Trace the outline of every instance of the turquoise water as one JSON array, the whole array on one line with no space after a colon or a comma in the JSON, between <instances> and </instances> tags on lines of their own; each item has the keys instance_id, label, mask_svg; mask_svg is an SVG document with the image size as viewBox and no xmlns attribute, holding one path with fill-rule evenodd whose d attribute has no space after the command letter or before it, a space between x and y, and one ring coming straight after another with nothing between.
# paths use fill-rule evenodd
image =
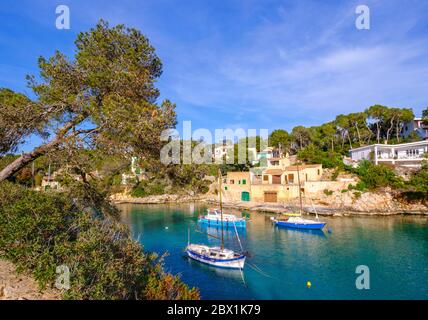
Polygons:
<instances>
[{"instance_id":1,"label":"turquoise water","mask_svg":"<svg viewBox=\"0 0 428 320\"><path fill-rule=\"evenodd\" d=\"M183 251L187 243L187 231L190 226L192 243L218 244L218 240L196 231L198 228L197 217L206 207L193 204L184 205L120 205L124 222L130 225L134 239L138 239L146 250L169 254L165 259L165 267L167 271L180 274L185 283L199 288L203 299L428 299L428 217L395 216L391 217L337 217L321 218L328 223L325 231L320 233L279 228L272 225L269 219L270 214L256 213L251 212L246 230L239 232L243 247L250 252L243 274L238 270L229 270L210 267L188 259ZM370 271L370 290L358 290L354 284L358 276L355 272L357 265L367 265ZM233 230L227 230L225 234L226 247L240 249ZM198 227L202 230L220 236L220 229ZM243 212L228 210L240 216ZM306 287L307 280L311 282L311 288Z\"/></svg>"}]
</instances>

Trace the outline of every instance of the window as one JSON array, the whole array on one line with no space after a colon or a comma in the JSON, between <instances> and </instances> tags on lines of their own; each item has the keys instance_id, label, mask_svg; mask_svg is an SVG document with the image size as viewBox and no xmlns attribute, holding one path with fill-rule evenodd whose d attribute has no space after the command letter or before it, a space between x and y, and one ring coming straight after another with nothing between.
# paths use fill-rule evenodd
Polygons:
<instances>
[{"instance_id":1,"label":"window","mask_svg":"<svg viewBox=\"0 0 428 320\"><path fill-rule=\"evenodd\" d=\"M264 175L263 177L263 181L268 181L269 180L269 176L268 175Z\"/></svg>"},{"instance_id":2,"label":"window","mask_svg":"<svg viewBox=\"0 0 428 320\"><path fill-rule=\"evenodd\" d=\"M320 175L320 169L318 169L317 172L318 175Z\"/></svg>"},{"instance_id":3,"label":"window","mask_svg":"<svg viewBox=\"0 0 428 320\"><path fill-rule=\"evenodd\" d=\"M228 189L228 187L226 185L225 188L226 192Z\"/></svg>"},{"instance_id":4,"label":"window","mask_svg":"<svg viewBox=\"0 0 428 320\"><path fill-rule=\"evenodd\" d=\"M243 185L246 185L246 179L243 179L242 182Z\"/></svg>"},{"instance_id":5,"label":"window","mask_svg":"<svg viewBox=\"0 0 428 320\"><path fill-rule=\"evenodd\" d=\"M241 180L238 180L238 184L241 184Z\"/></svg>"},{"instance_id":6,"label":"window","mask_svg":"<svg viewBox=\"0 0 428 320\"><path fill-rule=\"evenodd\" d=\"M234 180L232 178L229 182L229 184L234 184Z\"/></svg>"}]
</instances>

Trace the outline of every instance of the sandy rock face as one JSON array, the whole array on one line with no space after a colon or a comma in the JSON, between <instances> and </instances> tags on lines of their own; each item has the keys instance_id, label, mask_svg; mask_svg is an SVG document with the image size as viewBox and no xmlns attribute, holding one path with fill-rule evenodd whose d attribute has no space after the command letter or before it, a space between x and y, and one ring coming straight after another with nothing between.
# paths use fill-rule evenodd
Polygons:
<instances>
[{"instance_id":1,"label":"sandy rock face","mask_svg":"<svg viewBox=\"0 0 428 320\"><path fill-rule=\"evenodd\" d=\"M0 260L0 300L56 300L60 299L60 292L55 289L48 289L41 292L37 283L31 276L23 274L18 274L15 267L11 262L4 260Z\"/></svg>"},{"instance_id":2,"label":"sandy rock face","mask_svg":"<svg viewBox=\"0 0 428 320\"><path fill-rule=\"evenodd\" d=\"M345 192L335 192L331 195L327 195L323 194L318 196L314 201L314 204L326 206L333 209L339 209L359 213L357 212L374 213L385 215L400 213L415 213L428 214L428 207L421 203L407 203L397 200L392 193L387 191L381 192L366 192L362 193L353 191L349 191Z\"/></svg>"}]
</instances>

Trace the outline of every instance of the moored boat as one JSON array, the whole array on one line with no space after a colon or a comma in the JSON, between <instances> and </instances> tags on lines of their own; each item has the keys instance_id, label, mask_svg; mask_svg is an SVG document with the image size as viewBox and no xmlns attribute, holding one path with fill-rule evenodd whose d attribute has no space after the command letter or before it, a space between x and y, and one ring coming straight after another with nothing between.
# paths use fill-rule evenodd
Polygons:
<instances>
[{"instance_id":1,"label":"moored boat","mask_svg":"<svg viewBox=\"0 0 428 320\"><path fill-rule=\"evenodd\" d=\"M219 195L220 208L219 211L215 210L215 216L220 218L219 221L213 219L212 222L219 223L221 227L221 247L216 246L212 247L200 244L190 244L190 231L189 229L188 244L185 250L188 256L192 259L211 266L234 269L243 269L244 267L246 257L243 252L242 247L237 230L236 217L232 215L224 215L222 208L222 199L221 192L220 190ZM241 247L241 254L230 249L226 249L224 246L224 216L230 216L234 217L233 221L229 220L230 225L234 227L238 241ZM222 178L220 169L218 173L219 177L219 189L221 190L221 182ZM209 211L207 216L211 216Z\"/></svg>"},{"instance_id":2,"label":"moored boat","mask_svg":"<svg viewBox=\"0 0 428 320\"><path fill-rule=\"evenodd\" d=\"M292 216L294 217L275 219L277 218L272 219L277 226L292 228L299 229L322 230L326 224L327 223L316 220L305 219L299 216Z\"/></svg>"},{"instance_id":3,"label":"moored boat","mask_svg":"<svg viewBox=\"0 0 428 320\"><path fill-rule=\"evenodd\" d=\"M244 254L237 253L232 250L227 249L219 247L210 247L205 245L195 244L190 244L186 247L186 251L189 257L200 262L211 265L217 267L239 269L243 269L246 257Z\"/></svg>"},{"instance_id":4,"label":"moored boat","mask_svg":"<svg viewBox=\"0 0 428 320\"><path fill-rule=\"evenodd\" d=\"M246 222L247 222L246 218L238 217L234 215L230 214L224 214L222 215L219 209L214 209L212 208L207 210L207 214L199 217L198 221L201 223L206 224L210 226L221 226L223 222L223 226L228 227L246 227Z\"/></svg>"},{"instance_id":5,"label":"moored boat","mask_svg":"<svg viewBox=\"0 0 428 320\"><path fill-rule=\"evenodd\" d=\"M285 218L271 218L272 221L278 226L296 229L317 230L322 230L326 223L318 220L318 215L316 211L316 220L304 219L302 216L303 206L302 202L301 189L299 167L297 163L297 171L299 190L299 196L300 204L299 213L291 213L289 212L282 214L286 216Z\"/></svg>"}]
</instances>

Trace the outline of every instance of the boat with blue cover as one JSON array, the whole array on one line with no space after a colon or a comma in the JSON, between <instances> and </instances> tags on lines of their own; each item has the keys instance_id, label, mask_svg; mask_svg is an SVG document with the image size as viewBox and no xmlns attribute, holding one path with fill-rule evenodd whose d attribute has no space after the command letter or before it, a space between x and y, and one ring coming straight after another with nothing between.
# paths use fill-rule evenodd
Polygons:
<instances>
[{"instance_id":1,"label":"boat with blue cover","mask_svg":"<svg viewBox=\"0 0 428 320\"><path fill-rule=\"evenodd\" d=\"M283 218L275 219L277 218L272 219L275 223L277 226L296 229L322 230L326 224L327 223L316 220L305 219L299 216L293 216L291 217Z\"/></svg>"},{"instance_id":2,"label":"boat with blue cover","mask_svg":"<svg viewBox=\"0 0 428 320\"><path fill-rule=\"evenodd\" d=\"M284 213L284 215L288 217L282 218L276 218L272 217L271 219L277 226L282 227L297 229L314 230L322 230L326 224L325 222L319 221L317 211L316 214L316 220L312 220L303 218L302 215L303 208L301 192L300 179L299 166L297 163L297 172L299 188L299 192L300 208L299 213Z\"/></svg>"},{"instance_id":3,"label":"boat with blue cover","mask_svg":"<svg viewBox=\"0 0 428 320\"><path fill-rule=\"evenodd\" d=\"M246 226L247 219L242 217L237 217L231 214L224 214L222 215L219 209L211 208L207 210L207 214L199 217L198 222L210 226L222 226L222 222L224 227L239 227L241 228Z\"/></svg>"}]
</instances>

